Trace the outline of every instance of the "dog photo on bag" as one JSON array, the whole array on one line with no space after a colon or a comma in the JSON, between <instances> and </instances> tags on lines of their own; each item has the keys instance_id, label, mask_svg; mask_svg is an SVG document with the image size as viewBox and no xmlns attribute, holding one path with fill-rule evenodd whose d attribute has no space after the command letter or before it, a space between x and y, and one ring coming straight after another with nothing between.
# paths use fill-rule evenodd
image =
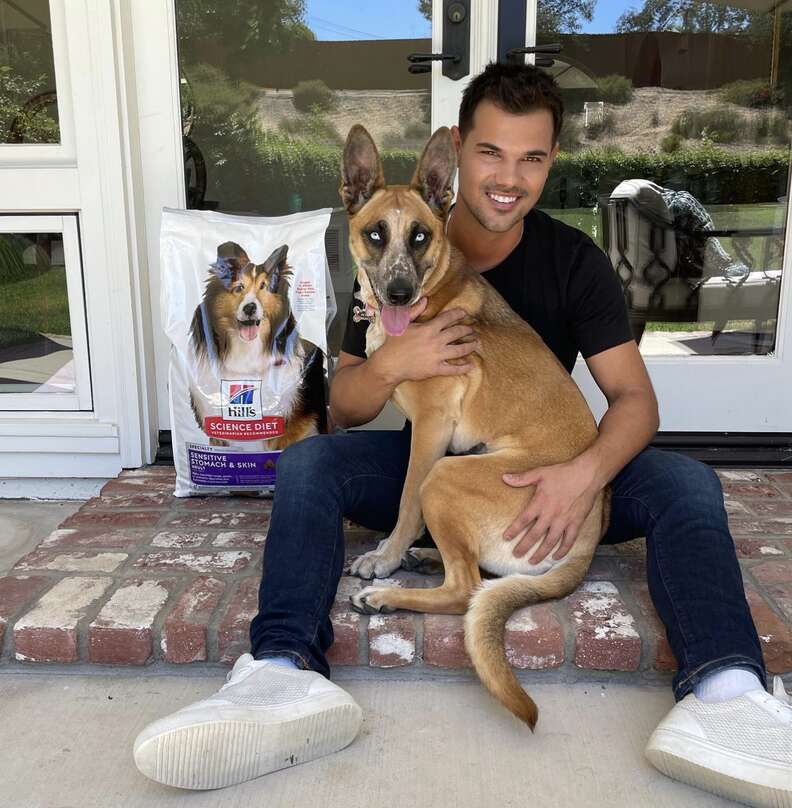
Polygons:
<instances>
[{"instance_id":1,"label":"dog photo on bag","mask_svg":"<svg viewBox=\"0 0 792 808\"><path fill-rule=\"evenodd\" d=\"M293 274L287 263L288 246L284 244L276 248L262 264L253 263L241 245L227 241L217 248L217 261L212 264L202 301L195 309L190 328L190 340L196 360L196 375L191 379L190 402L198 425L214 445L231 445L235 441L229 426L216 416L218 396L222 414L264 418L261 409L261 383L266 383L282 421L264 422L275 432L284 431L267 440L267 449L281 449L302 438L325 429L325 408L309 392L318 368L321 377L321 353L317 346L299 336L287 293ZM217 392L200 386L218 379L221 384ZM255 442L263 449L263 440ZM260 383L243 380L260 379Z\"/></svg>"},{"instance_id":2,"label":"dog photo on bag","mask_svg":"<svg viewBox=\"0 0 792 808\"><path fill-rule=\"evenodd\" d=\"M323 238L330 220L330 209L269 218L235 216L213 212L164 209L161 234L164 327L172 344L169 377L173 454L177 471L176 496L239 492L272 493L276 481L278 456L284 448L306 437L327 431L325 358L327 325L336 312Z\"/></svg>"}]
</instances>

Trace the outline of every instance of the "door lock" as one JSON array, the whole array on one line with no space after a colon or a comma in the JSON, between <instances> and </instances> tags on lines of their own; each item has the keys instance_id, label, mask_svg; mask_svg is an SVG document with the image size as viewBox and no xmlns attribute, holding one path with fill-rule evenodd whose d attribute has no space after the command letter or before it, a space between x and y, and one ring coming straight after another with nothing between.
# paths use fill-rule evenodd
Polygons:
<instances>
[{"instance_id":1,"label":"door lock","mask_svg":"<svg viewBox=\"0 0 792 808\"><path fill-rule=\"evenodd\" d=\"M447 13L447 18L451 23L456 24L462 23L465 19L467 15L467 10L463 2L453 2L448 6Z\"/></svg>"},{"instance_id":2,"label":"door lock","mask_svg":"<svg viewBox=\"0 0 792 808\"><path fill-rule=\"evenodd\" d=\"M455 81L467 76L469 72L469 59L470 39L469 0L443 0L444 8L442 53L411 53L407 58L410 63L408 70L412 73L425 73L431 70L429 62L442 61L442 74Z\"/></svg>"}]
</instances>

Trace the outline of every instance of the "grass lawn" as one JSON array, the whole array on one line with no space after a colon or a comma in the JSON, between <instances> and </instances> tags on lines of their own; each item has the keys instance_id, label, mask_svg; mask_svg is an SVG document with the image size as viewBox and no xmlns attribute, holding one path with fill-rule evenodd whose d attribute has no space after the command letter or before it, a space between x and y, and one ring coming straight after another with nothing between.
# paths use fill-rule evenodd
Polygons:
<instances>
[{"instance_id":1,"label":"grass lawn","mask_svg":"<svg viewBox=\"0 0 792 808\"><path fill-rule=\"evenodd\" d=\"M0 348L29 342L39 333L49 333L68 336L71 332L65 271L65 267L53 267L47 271L23 280L3 284L0 299Z\"/></svg>"}]
</instances>

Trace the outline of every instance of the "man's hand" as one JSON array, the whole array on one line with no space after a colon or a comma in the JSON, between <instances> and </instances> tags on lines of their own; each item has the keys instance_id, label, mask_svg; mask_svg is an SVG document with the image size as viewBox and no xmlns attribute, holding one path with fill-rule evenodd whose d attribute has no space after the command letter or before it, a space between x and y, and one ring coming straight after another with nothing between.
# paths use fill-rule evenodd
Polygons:
<instances>
[{"instance_id":1,"label":"man's hand","mask_svg":"<svg viewBox=\"0 0 792 808\"><path fill-rule=\"evenodd\" d=\"M410 308L410 324L400 337L388 336L383 344L373 355L383 373L395 384L408 380L416 381L438 376L462 375L474 367L471 361L453 363L448 360L458 360L469 355L480 346L473 328L460 322L468 315L460 308L450 309L423 323L414 322L426 309L427 299L422 298Z\"/></svg>"},{"instance_id":2,"label":"man's hand","mask_svg":"<svg viewBox=\"0 0 792 808\"><path fill-rule=\"evenodd\" d=\"M531 563L539 563L559 544L553 558L557 560L563 558L573 546L581 526L592 509L600 488L595 478L593 461L584 454L568 462L535 468L527 472L502 475L504 482L513 487L536 485L534 495L527 506L507 529L503 536L504 540L511 540L525 528L530 527L512 551L514 556L522 557L541 539L540 544L530 559Z\"/></svg>"}]
</instances>

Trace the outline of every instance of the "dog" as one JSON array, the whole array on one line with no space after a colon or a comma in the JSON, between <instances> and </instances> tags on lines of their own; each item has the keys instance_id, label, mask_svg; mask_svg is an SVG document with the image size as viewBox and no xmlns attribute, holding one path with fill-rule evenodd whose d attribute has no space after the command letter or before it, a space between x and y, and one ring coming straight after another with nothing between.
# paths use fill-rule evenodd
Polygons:
<instances>
[{"instance_id":1,"label":"dog","mask_svg":"<svg viewBox=\"0 0 792 808\"><path fill-rule=\"evenodd\" d=\"M401 382L391 399L412 423L411 452L396 526L377 548L355 559L350 572L363 578L384 577L401 565L408 549L427 526L437 546L445 572L443 585L431 589L367 586L351 597L352 608L367 614L404 609L432 613L465 614L465 644L481 682L503 705L534 730L538 708L518 682L504 652L505 622L517 608L571 594L582 582L598 544L607 529L610 509L610 485L601 490L569 553L561 561L549 557L536 565L511 553L527 529L508 542L502 536L536 487L514 488L502 482L502 475L571 460L592 444L598 435L597 424L579 388L536 331L516 314L490 284L465 263L464 255L447 241L444 227L452 199L457 157L449 129L439 128L427 143L409 186L386 186L378 150L365 128L357 124L349 132L343 154L341 196L348 214L351 251L357 264L362 303L375 315L367 330L366 355L371 356L390 334L402 333L409 322L408 308L424 296L429 302L417 322L425 321L450 308L461 308L478 335L479 347L465 359L474 365L466 374ZM498 577L482 582L481 569Z\"/></svg>"},{"instance_id":2,"label":"dog","mask_svg":"<svg viewBox=\"0 0 792 808\"><path fill-rule=\"evenodd\" d=\"M222 389L221 381L247 380L261 395L262 416L277 415L284 419L282 433L265 440L230 441L209 436L214 445L242 445L250 451L279 450L307 436L327 431L322 354L318 347L300 337L288 297L290 279L293 274L287 263L288 245L281 245L260 265L253 263L240 245L229 241L218 246L216 261L212 264L201 303L196 307L190 329L190 341L196 364L190 387L191 405L199 428L207 434L207 417L218 415L229 402L229 394Z\"/></svg>"}]
</instances>

